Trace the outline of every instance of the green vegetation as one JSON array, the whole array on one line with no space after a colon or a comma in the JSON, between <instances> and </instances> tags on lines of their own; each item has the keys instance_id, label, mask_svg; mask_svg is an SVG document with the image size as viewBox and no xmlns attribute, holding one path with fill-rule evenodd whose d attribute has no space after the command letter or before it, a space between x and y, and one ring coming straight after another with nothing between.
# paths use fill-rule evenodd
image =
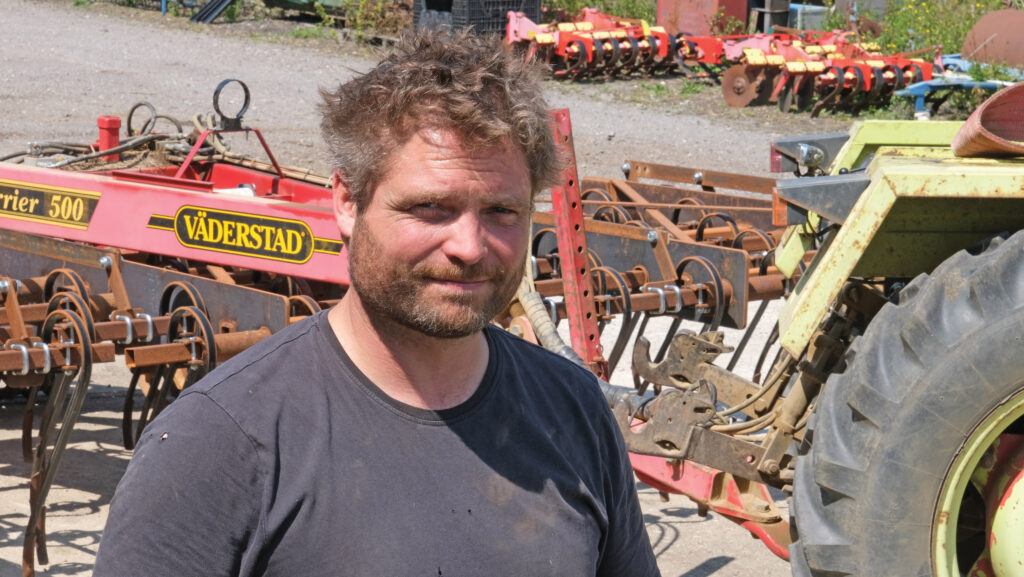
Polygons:
<instances>
[{"instance_id":1,"label":"green vegetation","mask_svg":"<svg viewBox=\"0 0 1024 577\"><path fill-rule=\"evenodd\" d=\"M656 6L655 0L544 0L543 7L550 11L563 11L571 17L584 8L597 8L603 13L626 18L644 19L651 24L655 24Z\"/></svg>"},{"instance_id":2,"label":"green vegetation","mask_svg":"<svg viewBox=\"0 0 1024 577\"><path fill-rule=\"evenodd\" d=\"M709 27L713 34L726 35L735 35L745 33L746 24L732 16L725 17L724 8L720 8L708 21Z\"/></svg>"},{"instance_id":3,"label":"green vegetation","mask_svg":"<svg viewBox=\"0 0 1024 577\"><path fill-rule=\"evenodd\" d=\"M700 93L706 85L704 83L695 81L685 81L680 85L679 94L684 99Z\"/></svg>"},{"instance_id":4,"label":"green vegetation","mask_svg":"<svg viewBox=\"0 0 1024 577\"><path fill-rule=\"evenodd\" d=\"M670 90L664 81L660 82L640 82L638 87L642 90L647 92L652 99L661 99L670 94Z\"/></svg>"},{"instance_id":5,"label":"green vegetation","mask_svg":"<svg viewBox=\"0 0 1024 577\"><path fill-rule=\"evenodd\" d=\"M990 11L1004 8L1003 0L890 0L883 23L885 28L877 41L885 52L892 53L916 50L934 46L941 46L945 53L958 52L969 30L979 19Z\"/></svg>"},{"instance_id":6,"label":"green vegetation","mask_svg":"<svg viewBox=\"0 0 1024 577\"><path fill-rule=\"evenodd\" d=\"M242 11L242 0L233 0L224 10L222 14L223 20L229 23L237 21Z\"/></svg>"},{"instance_id":7,"label":"green vegetation","mask_svg":"<svg viewBox=\"0 0 1024 577\"><path fill-rule=\"evenodd\" d=\"M367 30L376 30L382 28L382 21L385 15L385 2L382 0L358 0L358 4L354 13L352 19L357 36L361 37Z\"/></svg>"},{"instance_id":8,"label":"green vegetation","mask_svg":"<svg viewBox=\"0 0 1024 577\"><path fill-rule=\"evenodd\" d=\"M318 2L315 2L314 9L316 14L320 20L312 27L299 27L292 30L289 35L293 38L300 39L317 39L330 38L337 41L338 37L335 27L335 21L333 17L327 13L325 8Z\"/></svg>"}]
</instances>

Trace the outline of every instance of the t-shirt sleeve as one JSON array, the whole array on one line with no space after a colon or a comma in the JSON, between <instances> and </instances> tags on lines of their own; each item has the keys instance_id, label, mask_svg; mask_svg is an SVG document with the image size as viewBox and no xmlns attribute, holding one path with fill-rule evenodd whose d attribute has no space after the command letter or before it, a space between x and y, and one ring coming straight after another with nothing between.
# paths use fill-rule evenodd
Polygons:
<instances>
[{"instance_id":1,"label":"t-shirt sleeve","mask_svg":"<svg viewBox=\"0 0 1024 577\"><path fill-rule=\"evenodd\" d=\"M216 576L239 575L243 554L250 549L257 534L261 488L258 454L252 442L220 407L206 395L185 393L147 427L127 469L115 492L94 568L94 577L157 576L181 576L193 573L197 567L203 567L203 575Z\"/></svg>"},{"instance_id":2,"label":"t-shirt sleeve","mask_svg":"<svg viewBox=\"0 0 1024 577\"><path fill-rule=\"evenodd\" d=\"M605 425L609 428L607 436L607 480L609 484L608 499L608 530L604 549L597 572L597 577L661 577L646 529L635 487L635 481L625 445L611 412L605 406Z\"/></svg>"}]
</instances>

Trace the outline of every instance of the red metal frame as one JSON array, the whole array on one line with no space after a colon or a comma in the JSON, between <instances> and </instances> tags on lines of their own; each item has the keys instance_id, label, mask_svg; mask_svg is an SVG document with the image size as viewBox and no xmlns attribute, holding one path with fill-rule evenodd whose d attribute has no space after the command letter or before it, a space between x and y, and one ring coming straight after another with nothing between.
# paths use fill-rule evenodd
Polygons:
<instances>
[{"instance_id":1,"label":"red metal frame","mask_svg":"<svg viewBox=\"0 0 1024 577\"><path fill-rule=\"evenodd\" d=\"M219 183L192 180L151 173L113 171L105 174L79 173L14 165L0 165L0 224L7 229L230 266L236 266L333 283L349 284L347 258L329 202L330 190L306 183L267 175L239 167L218 167L231 188L244 179L288 193L274 196L270 190L259 190L256 197L216 193ZM302 200L302 204L286 200Z\"/></svg>"},{"instance_id":2,"label":"red metal frame","mask_svg":"<svg viewBox=\"0 0 1024 577\"><path fill-rule=\"evenodd\" d=\"M554 212L556 216L558 245L572 347L600 378L608 379L607 363L603 357L598 330L596 309L591 281L585 233L583 226L583 215L569 113L566 108L552 112L553 124L557 142L563 153L568 164L563 172L563 183L551 189Z\"/></svg>"},{"instance_id":3,"label":"red metal frame","mask_svg":"<svg viewBox=\"0 0 1024 577\"><path fill-rule=\"evenodd\" d=\"M772 507L773 499L764 484L750 482L747 491L741 491L735 478L716 469L688 461L672 461L659 457L629 453L630 461L636 475L644 483L663 493L684 495L746 529L763 541L770 551L784 560L789 560L788 547L790 543L789 524L781 518L771 521L756 518L750 512L749 506ZM752 495L760 501L756 505L749 503Z\"/></svg>"}]
</instances>

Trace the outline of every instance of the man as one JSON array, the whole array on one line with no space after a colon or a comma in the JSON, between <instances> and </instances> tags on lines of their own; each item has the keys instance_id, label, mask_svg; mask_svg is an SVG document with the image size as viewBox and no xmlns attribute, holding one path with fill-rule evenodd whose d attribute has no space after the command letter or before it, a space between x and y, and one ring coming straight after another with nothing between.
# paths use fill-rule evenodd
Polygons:
<instances>
[{"instance_id":1,"label":"man","mask_svg":"<svg viewBox=\"0 0 1024 577\"><path fill-rule=\"evenodd\" d=\"M622 439L592 374L487 324L511 300L521 277L529 236L533 196L556 178L558 165L546 111L531 68L495 40L430 34L407 38L376 69L324 95L322 128L334 161L334 212L348 250L352 287L334 309L287 328L225 364L185 392L147 428L113 500L94 575L206 575L497 576L650 576L659 575L642 520Z\"/></svg>"}]
</instances>

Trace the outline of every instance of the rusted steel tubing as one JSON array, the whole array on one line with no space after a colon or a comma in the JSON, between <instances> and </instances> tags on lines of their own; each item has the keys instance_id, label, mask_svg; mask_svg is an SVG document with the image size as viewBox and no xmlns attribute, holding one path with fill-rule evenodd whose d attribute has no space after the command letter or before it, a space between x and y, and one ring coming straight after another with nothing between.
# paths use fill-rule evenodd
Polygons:
<instances>
[{"instance_id":1,"label":"rusted steel tubing","mask_svg":"<svg viewBox=\"0 0 1024 577\"><path fill-rule=\"evenodd\" d=\"M0 373L19 373L25 366L25 355L21 350L11 349L0 350ZM28 356L28 370L33 371L42 370L46 365L46 351L41 348L29 348L27 352ZM55 347L50 347L50 368L54 369L67 364L75 364L75 359L68 359L68 357L76 357L76 354L66 355L63 349Z\"/></svg>"},{"instance_id":2,"label":"rusted steel tubing","mask_svg":"<svg viewBox=\"0 0 1024 577\"><path fill-rule=\"evenodd\" d=\"M161 365L173 363L182 363L190 361L192 356L188 343L177 342L132 347L125 349L125 364L129 369L155 367Z\"/></svg>"},{"instance_id":3,"label":"rusted steel tubing","mask_svg":"<svg viewBox=\"0 0 1024 577\"><path fill-rule=\"evenodd\" d=\"M157 343L161 336L167 333L170 316L152 317L152 327L147 319L143 318L134 318L130 319L132 330L132 343L142 343L144 338ZM128 322L119 319L94 323L96 337L97 341L110 341L121 342L128 338ZM152 328L153 334L148 334Z\"/></svg>"},{"instance_id":4,"label":"rusted steel tubing","mask_svg":"<svg viewBox=\"0 0 1024 577\"><path fill-rule=\"evenodd\" d=\"M660 308L660 297L657 293L653 292L630 292L630 298L634 310L656 310ZM548 279L535 282L535 289L544 297L552 297L563 296L563 286L560 279ZM698 305L698 298L693 287L680 287L680 293L684 307ZM673 290L665 290L665 298L666 308L670 310L678 305L677 298ZM613 301L618 297L611 297Z\"/></svg>"},{"instance_id":5,"label":"rusted steel tubing","mask_svg":"<svg viewBox=\"0 0 1024 577\"><path fill-rule=\"evenodd\" d=\"M773 300L787 295L787 279L781 274L774 275L758 276L750 277L748 283L748 299L752 301ZM790 288L796 283L790 282Z\"/></svg>"},{"instance_id":6,"label":"rusted steel tubing","mask_svg":"<svg viewBox=\"0 0 1024 577\"><path fill-rule=\"evenodd\" d=\"M48 306L48 303L35 303L33 304L21 304L19 306L23 321L29 323L42 322L45 318ZM1 307L0 306L0 325L9 323L7 308Z\"/></svg>"},{"instance_id":7,"label":"rusted steel tubing","mask_svg":"<svg viewBox=\"0 0 1024 577\"><path fill-rule=\"evenodd\" d=\"M536 258L536 272L540 275L549 275L554 272L554 268L553 264L550 259L541 257Z\"/></svg>"},{"instance_id":8,"label":"rusted steel tubing","mask_svg":"<svg viewBox=\"0 0 1024 577\"><path fill-rule=\"evenodd\" d=\"M740 208L744 211L757 212L770 212L773 210L770 206L762 207L738 207L734 205L684 205L676 203L659 203L643 201L623 201L615 200L611 201L603 200L584 200L580 202L584 205L607 206L618 206L636 208L659 208L677 210L712 211L728 211Z\"/></svg>"},{"instance_id":9,"label":"rusted steel tubing","mask_svg":"<svg viewBox=\"0 0 1024 577\"><path fill-rule=\"evenodd\" d=\"M125 363L128 368L147 368L167 364L186 363L193 360L192 353L192 343L184 341L177 341L169 343L130 347L125 350ZM218 361L222 361L236 355L271 334L270 329L266 327L254 330L215 334L214 339L214 344Z\"/></svg>"},{"instance_id":10,"label":"rusted steel tubing","mask_svg":"<svg viewBox=\"0 0 1024 577\"><path fill-rule=\"evenodd\" d=\"M220 333L214 336L214 341L218 362L221 362L236 355L265 338L271 335L270 329L266 327L261 327L255 330L226 333Z\"/></svg>"},{"instance_id":11,"label":"rusted steel tubing","mask_svg":"<svg viewBox=\"0 0 1024 577\"><path fill-rule=\"evenodd\" d=\"M707 189L721 188L754 192L770 195L777 181L773 178L762 177L663 165L632 161L627 161L631 168L628 180L650 179L697 185Z\"/></svg>"},{"instance_id":12,"label":"rusted steel tubing","mask_svg":"<svg viewBox=\"0 0 1024 577\"><path fill-rule=\"evenodd\" d=\"M123 320L98 321L94 323L96 341L124 341L128 336L128 330L127 323ZM49 305L45 303L32 304L21 305L20 309L24 322L29 323L44 322ZM150 329L149 321L144 318L134 318L130 320L132 328L133 342L137 342L147 337ZM169 320L168 316L152 317L153 332L152 339L158 339L160 335L166 334ZM0 307L0 325L8 323L8 317L6 309Z\"/></svg>"},{"instance_id":13,"label":"rusted steel tubing","mask_svg":"<svg viewBox=\"0 0 1024 577\"><path fill-rule=\"evenodd\" d=\"M57 370L63 367L79 367L82 360L76 344L62 347L54 344L50 344L50 371ZM23 351L15 349L0 350L0 373L18 373L25 368ZM92 344L92 362L112 362L116 357L115 344L105 342ZM46 351L41 348L28 348L28 371L38 371L46 368Z\"/></svg>"}]
</instances>

